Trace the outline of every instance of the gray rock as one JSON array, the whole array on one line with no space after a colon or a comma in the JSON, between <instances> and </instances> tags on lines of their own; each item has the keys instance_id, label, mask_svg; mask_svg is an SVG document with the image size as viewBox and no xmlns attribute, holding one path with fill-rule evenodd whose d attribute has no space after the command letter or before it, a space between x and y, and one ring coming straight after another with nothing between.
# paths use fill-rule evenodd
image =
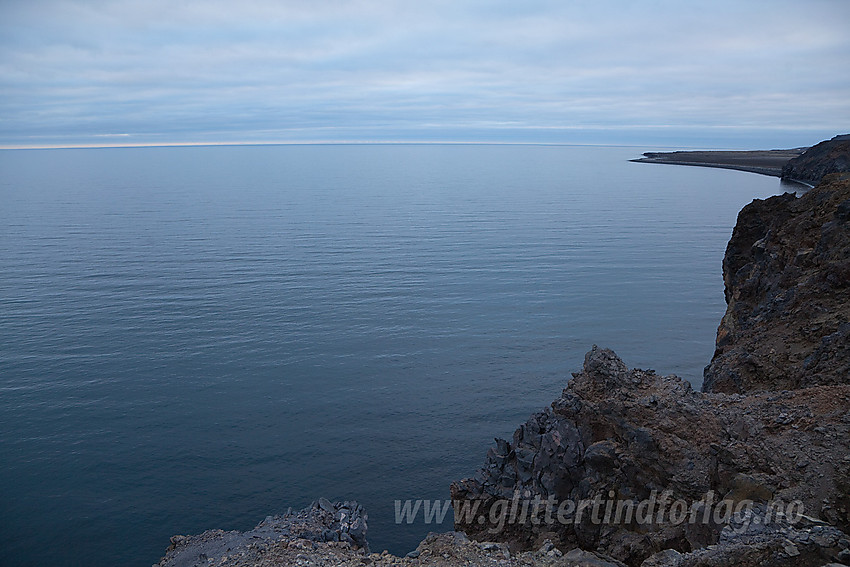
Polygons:
<instances>
[{"instance_id":1,"label":"gray rock","mask_svg":"<svg viewBox=\"0 0 850 567\"><path fill-rule=\"evenodd\" d=\"M576 548L564 554L562 558L563 564L567 566L573 567L625 567L623 563L605 557L595 553Z\"/></svg>"},{"instance_id":2,"label":"gray rock","mask_svg":"<svg viewBox=\"0 0 850 567\"><path fill-rule=\"evenodd\" d=\"M318 503L318 507L325 511L333 514L336 510L333 504L328 500L324 498L319 498Z\"/></svg>"},{"instance_id":3,"label":"gray rock","mask_svg":"<svg viewBox=\"0 0 850 567\"><path fill-rule=\"evenodd\" d=\"M213 530L194 536L175 536L171 538L171 545L157 567L194 567L199 561L218 564L226 557L237 557L246 561L255 556L258 562L264 550L281 542L295 542L301 540L316 542L348 542L357 549L368 552L366 514L356 502L334 503L321 498L317 503L294 514L289 511L284 515L267 517L252 530L244 532ZM351 519L350 524L339 525L334 519L345 515Z\"/></svg>"}]
</instances>

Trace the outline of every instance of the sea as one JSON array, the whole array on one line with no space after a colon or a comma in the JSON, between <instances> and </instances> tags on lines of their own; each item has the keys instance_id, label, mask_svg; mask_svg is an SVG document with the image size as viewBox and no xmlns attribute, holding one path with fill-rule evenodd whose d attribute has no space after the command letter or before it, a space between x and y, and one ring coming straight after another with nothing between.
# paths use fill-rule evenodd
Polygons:
<instances>
[{"instance_id":1,"label":"sea","mask_svg":"<svg viewBox=\"0 0 850 567\"><path fill-rule=\"evenodd\" d=\"M474 475L495 437L509 438L516 427L557 398L594 344L614 349L629 366L680 376L699 388L725 308L721 261L738 212L747 202L787 191L778 179L737 171L628 162L653 148L576 146L395 144L391 145L299 145L16 150L0 150L0 564L7 566L150 566L162 556L173 534L197 534L207 529L248 530L270 515L308 506L319 498L357 501L367 509L371 550L405 554L429 532L451 530L451 513L442 524L396 521L396 500L448 499L450 482Z\"/></svg>"}]
</instances>

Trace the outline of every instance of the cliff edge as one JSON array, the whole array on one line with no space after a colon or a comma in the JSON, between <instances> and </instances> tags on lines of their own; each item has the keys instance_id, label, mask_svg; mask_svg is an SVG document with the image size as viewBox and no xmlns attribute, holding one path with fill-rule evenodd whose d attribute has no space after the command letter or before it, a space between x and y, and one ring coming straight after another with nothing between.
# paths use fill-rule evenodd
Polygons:
<instances>
[{"instance_id":1,"label":"cliff edge","mask_svg":"<svg viewBox=\"0 0 850 567\"><path fill-rule=\"evenodd\" d=\"M850 174L831 174L815 188L798 198L789 193L764 200L755 200L740 212L723 261L723 272L727 310L718 329L715 354L705 371L703 389L707 392L746 392L801 388L818 385L850 383Z\"/></svg>"}]
</instances>

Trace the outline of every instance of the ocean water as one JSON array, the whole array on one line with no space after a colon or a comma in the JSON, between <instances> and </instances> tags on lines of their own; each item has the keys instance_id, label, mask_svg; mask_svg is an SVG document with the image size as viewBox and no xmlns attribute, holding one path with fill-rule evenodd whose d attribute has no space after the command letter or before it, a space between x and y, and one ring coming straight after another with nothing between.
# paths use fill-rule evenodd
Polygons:
<instances>
[{"instance_id":1,"label":"ocean water","mask_svg":"<svg viewBox=\"0 0 850 567\"><path fill-rule=\"evenodd\" d=\"M738 211L747 202L784 191L777 179L734 171L629 163L646 148L537 146L331 145L1 151L0 160L0 563L6 565L149 566L161 557L172 536L213 528L249 529L268 515L307 505L319 497L357 500L367 507L372 550L410 551L428 531L451 529L450 516L444 525L395 525L395 499L448 498L449 482L474 474L494 436L508 437L518 424L556 398L593 343L613 348L628 365L681 375L699 387L703 367L711 357L716 328L724 310L721 259Z\"/></svg>"}]
</instances>

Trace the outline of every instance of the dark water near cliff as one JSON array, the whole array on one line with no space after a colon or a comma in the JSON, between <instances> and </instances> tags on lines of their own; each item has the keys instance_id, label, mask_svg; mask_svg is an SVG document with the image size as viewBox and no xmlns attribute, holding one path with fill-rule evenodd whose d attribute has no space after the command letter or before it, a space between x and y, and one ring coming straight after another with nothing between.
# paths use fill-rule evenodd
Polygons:
<instances>
[{"instance_id":1,"label":"dark water near cliff","mask_svg":"<svg viewBox=\"0 0 850 567\"><path fill-rule=\"evenodd\" d=\"M394 499L447 497L449 481L473 474L494 436L509 436L515 426L556 397L593 342L614 348L627 364L685 376L698 386L724 308L720 262L738 210L748 201L782 191L778 179L737 172L628 163L644 149L511 146L306 146L0 151L0 563L7 565L149 565L159 559L173 533L196 533L208 528L249 529L267 515L308 504L318 497L359 499L369 510L372 547L406 553L434 525L395 526Z\"/></svg>"}]
</instances>

